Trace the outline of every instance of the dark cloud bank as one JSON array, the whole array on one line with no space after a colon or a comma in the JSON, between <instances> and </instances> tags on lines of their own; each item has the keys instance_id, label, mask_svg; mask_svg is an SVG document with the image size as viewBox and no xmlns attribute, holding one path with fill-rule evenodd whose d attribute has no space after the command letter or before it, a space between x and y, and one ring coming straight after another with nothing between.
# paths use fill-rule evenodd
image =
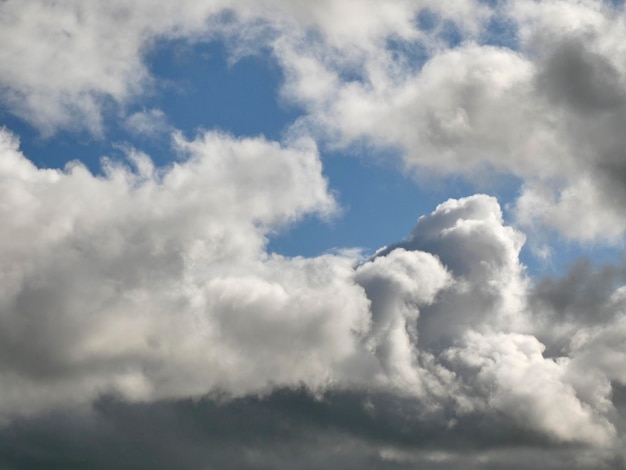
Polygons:
<instances>
[{"instance_id":1,"label":"dark cloud bank","mask_svg":"<svg viewBox=\"0 0 626 470\"><path fill-rule=\"evenodd\" d=\"M562 468L566 465L582 468L624 469L623 458L595 459L588 465L578 463L570 447L547 441L543 436L519 429L502 417L466 416L451 430L440 418L421 420L419 404L390 395L355 392L331 392L315 397L304 389L276 390L265 397L251 397L225 402L209 398L138 405L131 405L109 396L97 400L90 415L58 412L31 420L19 420L2 430L0 450L4 468L102 469L114 467L125 469L171 468L268 468L378 468L382 469L427 468L439 469L470 468Z\"/></svg>"}]
</instances>

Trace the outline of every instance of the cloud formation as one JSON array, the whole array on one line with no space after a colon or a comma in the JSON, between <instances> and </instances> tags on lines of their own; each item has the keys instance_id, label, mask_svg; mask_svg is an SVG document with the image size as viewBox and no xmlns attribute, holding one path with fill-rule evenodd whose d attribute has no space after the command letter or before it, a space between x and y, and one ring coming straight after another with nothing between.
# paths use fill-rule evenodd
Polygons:
<instances>
[{"instance_id":1,"label":"cloud formation","mask_svg":"<svg viewBox=\"0 0 626 470\"><path fill-rule=\"evenodd\" d=\"M171 403L208 396L197 407L228 423L242 406L263 424L267 405L319 439L321 448L329 445L317 425L303 425L298 410L282 410L295 396L302 407L320 407L326 413L357 413L347 421L319 418L357 448L375 441L375 461L417 462L443 451L446 463L462 457L445 443L457 440L488 455L503 446L572 446L575 456L581 444L608 456L620 447L621 413L612 400L613 385L626 386L622 368L624 329L623 288L615 287L608 302L597 296L605 311L602 324L568 312L568 306L559 299L568 279L531 286L518 259L524 236L504 223L498 201L485 195L447 201L419 220L410 237L361 262L348 253L291 259L265 251L266 234L308 213L329 214L334 208L314 145L296 141L289 147L258 139L240 139L209 132L189 141L174 133L178 162L156 169L146 155L130 152L129 166L105 160L103 176L94 176L77 162L64 171L37 169L19 151L15 137L3 130L1 194L3 199L1 374L4 392L0 404L6 427L24 423L23 438L29 443L32 432L49 433L45 419L68 419L68 434L85 425L89 433L105 433L109 411L137 406L138 426L150 426L146 413L180 407ZM90 403L112 395L113 408L88 412ZM563 331L576 331L561 348L546 356L546 343L564 341ZM427 445L418 444L410 434L428 431L436 432ZM383 431L398 419L409 431ZM363 419L375 434L357 430ZM4 460L27 458L4 451ZM271 439L254 452L279 445ZM157 437L144 445L159 445ZM236 458L227 450L224 459ZM501 432L503 441L491 438ZM351 449L344 458L355 458ZM55 411L76 407L79 411ZM474 426L486 428L474 434Z\"/></svg>"},{"instance_id":2,"label":"cloud formation","mask_svg":"<svg viewBox=\"0 0 626 470\"><path fill-rule=\"evenodd\" d=\"M190 142L177 135L174 141L181 160L165 168L154 168L147 156L135 152L128 155L136 170L105 160L104 176L96 177L76 161L64 171L36 169L18 150L14 137L2 132L2 313L2 355L6 375L1 409L5 412L28 410L70 397L83 402L110 388L137 399L201 393L222 384L231 391L257 389L273 379L290 383L317 372L317 362L326 360L315 351L301 360L312 364L306 371L268 363L258 382L254 379L252 357L265 354L254 347L252 336L273 359L287 362L310 341L323 341L337 362L349 351L350 328L357 328L365 307L349 297L332 295L341 285L341 271L351 271L349 260L287 260L262 253L266 234L279 225L289 223L308 212L326 214L334 208L315 150L309 142L292 149L258 139L240 140L209 132ZM333 332L324 326L331 311L345 308L345 324ZM266 330L284 337L284 341L265 342L253 319L258 318ZM199 359L210 373L197 375ZM305 321L289 322L296 314Z\"/></svg>"},{"instance_id":3,"label":"cloud formation","mask_svg":"<svg viewBox=\"0 0 626 470\"><path fill-rule=\"evenodd\" d=\"M626 269L579 262L561 277L532 279L519 257L528 232L554 230L568 240L619 243L624 237L626 78L623 3L568 0L483 2L478 0L373 2L368 0L283 1L86 2L0 2L0 101L5 109L49 137L60 131L86 131L106 139L108 119L113 113L133 136L172 135L171 163L157 167L147 154L126 145L127 161L104 158L98 175L76 160L62 170L37 168L20 149L17 135L3 127L0 134L0 467L23 468L51 464L97 468L151 468L157 463L185 469L212 466L236 468L460 468L625 468L626 394ZM485 194L447 200L419 219L406 239L389 243L368 260L351 247L315 257L287 257L268 251L268 238L308 216L327 218L337 213L337 204L323 172L319 149L356 149L394 150L407 172L422 178L453 175L489 188L505 177L520 181L519 195L511 205L512 222L506 221L499 201ZM284 74L280 98L302 108L302 115L286 129L284 142L201 130L192 138L171 128L166 113L150 105L135 113L131 108L160 85L149 71L149 53L170 40L224 42L231 62L266 49Z\"/></svg>"},{"instance_id":4,"label":"cloud formation","mask_svg":"<svg viewBox=\"0 0 626 470\"><path fill-rule=\"evenodd\" d=\"M102 136L106 131L105 116L117 107L121 112L159 84L147 67L148 53L159 44L176 39L191 42L222 40L228 45L232 61L266 47L284 72L283 99L305 108L306 115L291 132L313 134L327 144L344 148L361 142L398 149L410 171L420 174L452 174L485 182L484 172L518 177L525 183L516 207L519 221L528 227L555 230L574 240L618 241L626 229L623 210L613 195L622 191L624 181L622 124L626 107L624 56L624 5L615 2L533 1L487 2L460 0L441 6L429 0L382 3L364 0L311 2L189 1L176 4L145 2L61 2L57 3L5 1L0 7L3 24L0 79L1 99L7 108L48 135L61 128L87 129Z\"/></svg>"},{"instance_id":5,"label":"cloud formation","mask_svg":"<svg viewBox=\"0 0 626 470\"><path fill-rule=\"evenodd\" d=\"M277 54L287 71L286 96L306 107L310 113L300 126L318 133L335 145L343 148L362 143L398 149L410 171L420 175L459 175L488 186L505 174L522 179L523 185L516 209L518 220L526 226L556 230L569 239L586 241L597 240L618 242L624 233L624 215L615 195L623 192L623 133L625 72L623 65L623 4L612 6L605 2L511 2L501 2L485 16L478 7L471 16L479 26L478 32L456 23L458 38L447 43L441 29L454 20L439 12L432 13L426 28L414 24L413 35L390 36L366 49L355 46L344 53L327 44L291 41L278 47ZM488 40L499 23L516 39L514 47L502 47L501 41Z\"/></svg>"}]
</instances>

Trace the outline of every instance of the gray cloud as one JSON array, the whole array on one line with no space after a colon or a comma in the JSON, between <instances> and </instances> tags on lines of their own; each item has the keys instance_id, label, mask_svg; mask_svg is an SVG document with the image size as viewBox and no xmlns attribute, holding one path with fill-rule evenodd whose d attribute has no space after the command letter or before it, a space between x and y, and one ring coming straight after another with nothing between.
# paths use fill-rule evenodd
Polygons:
<instances>
[{"instance_id":1,"label":"gray cloud","mask_svg":"<svg viewBox=\"0 0 626 470\"><path fill-rule=\"evenodd\" d=\"M533 309L552 312L561 321L568 319L578 324L593 325L601 324L611 320L616 311L610 301L611 296L615 290L626 282L626 268L622 265L617 266L611 265L598 268L593 265L591 260L583 259L574 264L562 278L548 278L538 279L532 291L531 298Z\"/></svg>"},{"instance_id":2,"label":"gray cloud","mask_svg":"<svg viewBox=\"0 0 626 470\"><path fill-rule=\"evenodd\" d=\"M450 200L440 205L430 217L421 217L408 240L391 246L379 254L384 255L399 247L411 250L420 250L436 254L442 262L455 276L459 282L458 287L441 293L437 302L423 309L419 319L419 330L423 336L422 345L434 347L440 341L442 346L449 346L453 340L469 328L480 328L486 324L509 331L524 328L523 316L525 283L519 258L519 253L524 242L524 236L510 227L503 226L502 213L496 199L485 196L475 196L460 200Z\"/></svg>"},{"instance_id":3,"label":"gray cloud","mask_svg":"<svg viewBox=\"0 0 626 470\"><path fill-rule=\"evenodd\" d=\"M601 454L585 465L585 450L550 445L540 436L521 432L499 419L491 420L475 416L462 419L451 429L441 419L418 420L419 409L414 402L387 395L375 395L359 392L337 392L315 397L302 389L278 390L266 397L251 397L225 402L209 398L196 401L161 402L153 404L127 404L109 396L100 399L89 414L58 412L32 419L19 421L1 430L0 463L7 468L129 468L142 469L157 466L175 466L182 469L217 466L235 468L319 468L320 464L332 468L358 468L364 464L372 468L410 468L445 469L466 465L470 468L496 468L503 466L528 470L540 462L547 468L563 468L564 462L575 468L622 468L619 460Z\"/></svg>"},{"instance_id":4,"label":"gray cloud","mask_svg":"<svg viewBox=\"0 0 626 470\"><path fill-rule=\"evenodd\" d=\"M540 71L538 75L539 88L545 89L549 97L557 103L566 105L581 113L595 113L605 111L612 111L624 105L625 95L619 72L605 55L589 50L589 45L582 40L573 39L559 45L553 50L540 67Z\"/></svg>"}]
</instances>

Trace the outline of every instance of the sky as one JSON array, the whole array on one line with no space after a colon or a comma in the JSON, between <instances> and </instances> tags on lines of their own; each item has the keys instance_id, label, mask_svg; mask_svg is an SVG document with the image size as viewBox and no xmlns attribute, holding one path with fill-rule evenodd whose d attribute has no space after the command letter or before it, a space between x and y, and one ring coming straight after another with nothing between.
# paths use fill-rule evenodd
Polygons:
<instances>
[{"instance_id":1,"label":"sky","mask_svg":"<svg viewBox=\"0 0 626 470\"><path fill-rule=\"evenodd\" d=\"M72 468L397 469L626 469L626 132L626 8L623 1L577 0L228 0L81 0L4 0L0 7L0 470Z\"/></svg>"}]
</instances>

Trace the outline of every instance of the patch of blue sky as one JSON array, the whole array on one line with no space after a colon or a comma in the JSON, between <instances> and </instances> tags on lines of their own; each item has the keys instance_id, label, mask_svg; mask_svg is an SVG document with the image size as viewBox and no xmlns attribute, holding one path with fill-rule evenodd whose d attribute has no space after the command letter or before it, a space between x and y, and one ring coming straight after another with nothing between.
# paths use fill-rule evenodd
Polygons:
<instances>
[{"instance_id":1,"label":"patch of blue sky","mask_svg":"<svg viewBox=\"0 0 626 470\"><path fill-rule=\"evenodd\" d=\"M108 140L96 138L85 130L71 130L59 131L51 137L44 136L35 128L23 120L14 116L0 107L0 125L5 127L19 138L20 144L20 151L39 168L64 168L68 162L78 160L88 167L95 174L101 173L100 158L105 155L110 156L120 153L113 148Z\"/></svg>"},{"instance_id":2,"label":"patch of blue sky","mask_svg":"<svg viewBox=\"0 0 626 470\"><path fill-rule=\"evenodd\" d=\"M487 5L492 8L497 8L502 6L509 2L511 0L478 0L478 2Z\"/></svg>"},{"instance_id":3,"label":"patch of blue sky","mask_svg":"<svg viewBox=\"0 0 626 470\"><path fill-rule=\"evenodd\" d=\"M151 72L165 84L159 104L173 127L180 129L192 136L195 129L221 129L237 136L250 135L264 135L267 139L280 140L283 133L302 111L281 103L277 99L283 76L269 54L245 57L229 67L226 47L220 43L188 44L180 42L171 44L155 52L150 59ZM330 221L323 221L315 217L309 217L271 236L268 249L281 254L293 256L313 256L338 248L362 247L369 252L407 236L419 216L429 212L448 194L442 190L433 192L423 190L396 168L359 156L350 151L342 153L322 152L325 175L341 206L341 213ZM404 48L401 53L409 55L411 61L424 60L418 47L415 52ZM360 75L356 72L345 79L360 80Z\"/></svg>"},{"instance_id":4,"label":"patch of blue sky","mask_svg":"<svg viewBox=\"0 0 626 470\"><path fill-rule=\"evenodd\" d=\"M462 43L464 39L462 31L455 22L447 19L443 19L439 14L425 7L416 14L414 21L415 26L421 31L432 34L450 48L456 47Z\"/></svg>"},{"instance_id":5,"label":"patch of blue sky","mask_svg":"<svg viewBox=\"0 0 626 470\"><path fill-rule=\"evenodd\" d=\"M159 44L147 58L147 65L158 86L125 110L127 115L152 109L160 109L170 125L192 138L198 130L220 129L236 136L264 136L268 139L279 140L290 124L301 114L301 110L286 106L277 99L283 76L269 54L244 57L229 66L226 47L219 42L191 44L175 41ZM343 213L330 223L311 218L273 237L270 243L270 250L289 255L314 255L338 248L358 246L373 250L407 236L418 217L431 211L446 193L424 191L397 169L356 156L334 153L322 155L325 174L343 209ZM124 160L124 147L129 145L147 153L159 165L168 164L172 159L168 133L146 136L134 134L127 128L125 119L110 115L105 116L105 136L100 138L84 133L61 131L49 138L40 137L37 131L21 120L4 113L1 122L19 135L23 152L40 167L61 168L70 160L80 160L95 173L100 173L100 156Z\"/></svg>"},{"instance_id":6,"label":"patch of blue sky","mask_svg":"<svg viewBox=\"0 0 626 470\"><path fill-rule=\"evenodd\" d=\"M426 63L430 56L428 49L423 44L418 41L407 41L400 38L389 38L386 42L386 50L390 53L394 63L402 64L406 71L412 74L420 70L422 66Z\"/></svg>"},{"instance_id":7,"label":"patch of blue sky","mask_svg":"<svg viewBox=\"0 0 626 470\"><path fill-rule=\"evenodd\" d=\"M455 22L448 20L444 20L441 24L440 28L437 35L438 39L439 39L445 42L449 48L454 48L458 46L462 43L464 39L463 35L461 31Z\"/></svg>"},{"instance_id":8,"label":"patch of blue sky","mask_svg":"<svg viewBox=\"0 0 626 470\"><path fill-rule=\"evenodd\" d=\"M326 221L313 218L308 218L271 237L268 249L286 255L315 256L333 249L350 248L361 248L366 256L385 246L398 242L408 237L420 216L429 214L441 203L450 198L461 198L480 192L495 196L503 207L506 222L511 224L512 218L506 208L519 193L521 181L512 177L502 177L494 184L473 183L461 177L431 177L427 174L410 176L400 169L400 163L390 166L389 162L398 162L399 158L388 149L385 156L361 155L345 153L330 153L325 155L324 162L325 173L342 210L339 217ZM540 268L531 251L526 250L522 253L524 263Z\"/></svg>"},{"instance_id":9,"label":"patch of blue sky","mask_svg":"<svg viewBox=\"0 0 626 470\"><path fill-rule=\"evenodd\" d=\"M494 46L508 48L514 50L519 50L519 43L518 28L516 22L511 18L505 15L500 12L496 12L491 18L487 24L480 39L481 43Z\"/></svg>"},{"instance_id":10,"label":"patch of blue sky","mask_svg":"<svg viewBox=\"0 0 626 470\"><path fill-rule=\"evenodd\" d=\"M397 155L359 155L360 151L354 148L341 153L326 151L321 145L325 176L343 211L329 222L309 217L271 236L268 246L270 251L292 256L313 256L336 249L359 247L368 253L407 237L420 216L430 213L438 204L451 197L456 198L480 192L496 195L504 208L514 200L519 190L519 181L502 179L500 184L482 187L457 178L431 183L417 182L399 169ZM278 94L283 78L281 71L268 52L244 57L229 66L227 47L217 42L192 44L174 41L160 44L147 56L147 64L158 85L151 93L139 98L125 109L127 115L158 108L171 127L179 129L191 138L200 129L219 129L237 136L263 136L271 140L280 140L289 126L304 111L279 101ZM51 137L42 137L37 130L4 110L0 110L0 122L20 137L22 150L38 167L61 168L70 160L80 160L96 173L100 171L99 158L104 155L119 159L124 159L124 145L131 145L147 153L160 165L168 164L174 157L171 151L168 132L143 137L129 131L120 110L113 107L105 114L105 135L101 139L85 132L61 131ZM566 244L544 261L537 256L530 242L522 252L522 259L531 273L560 272L577 256L589 256L609 262L620 253L619 248ZM418 64L422 52L402 49L407 45L394 44L400 53L410 55Z\"/></svg>"},{"instance_id":11,"label":"patch of blue sky","mask_svg":"<svg viewBox=\"0 0 626 470\"><path fill-rule=\"evenodd\" d=\"M441 20L440 16L438 14L427 8L424 8L418 12L415 18L415 24L417 27L419 29L426 32L430 32L437 28Z\"/></svg>"},{"instance_id":12,"label":"patch of blue sky","mask_svg":"<svg viewBox=\"0 0 626 470\"><path fill-rule=\"evenodd\" d=\"M19 136L23 153L40 167L61 168L70 160L79 159L93 171L98 173L100 157L104 155L116 157L124 155L119 146L127 144L133 145L149 154L157 164L166 164L172 157L168 142L168 133L140 136L129 129L123 116L154 109L161 110L170 128L178 129L190 137L201 129L219 129L237 136L252 136L263 135L268 139L279 140L287 125L302 113L297 108L284 106L276 98L283 76L277 65L265 54L244 57L229 66L225 46L218 42L190 44L180 41L162 42L147 57L148 67L157 84L154 90L138 98L124 109L124 113L117 107L105 110L104 123L104 137L93 136L86 131L62 130L50 137L45 137L27 123L4 110L0 110L0 123Z\"/></svg>"},{"instance_id":13,"label":"patch of blue sky","mask_svg":"<svg viewBox=\"0 0 626 470\"><path fill-rule=\"evenodd\" d=\"M268 250L287 255L315 256L335 249L350 248L361 248L367 256L377 249L403 239L409 235L419 216L430 213L443 198L463 196L470 193L459 188L439 187L426 189L417 184L415 180L383 161L346 153L329 153L324 156L324 171L341 209L337 217L324 221L314 218L308 218L271 238Z\"/></svg>"},{"instance_id":14,"label":"patch of blue sky","mask_svg":"<svg viewBox=\"0 0 626 470\"><path fill-rule=\"evenodd\" d=\"M227 48L222 42L198 43L192 44L182 41L173 41L158 48L148 57L149 69L160 84L159 91L160 96L155 105L164 112L171 126L182 131L190 137L198 130L219 129L237 136L255 136L262 135L271 140L280 140L285 129L303 112L299 109L278 101L278 94L283 78L281 70L271 57L268 51L262 51L258 54L243 57L229 65Z\"/></svg>"}]
</instances>

